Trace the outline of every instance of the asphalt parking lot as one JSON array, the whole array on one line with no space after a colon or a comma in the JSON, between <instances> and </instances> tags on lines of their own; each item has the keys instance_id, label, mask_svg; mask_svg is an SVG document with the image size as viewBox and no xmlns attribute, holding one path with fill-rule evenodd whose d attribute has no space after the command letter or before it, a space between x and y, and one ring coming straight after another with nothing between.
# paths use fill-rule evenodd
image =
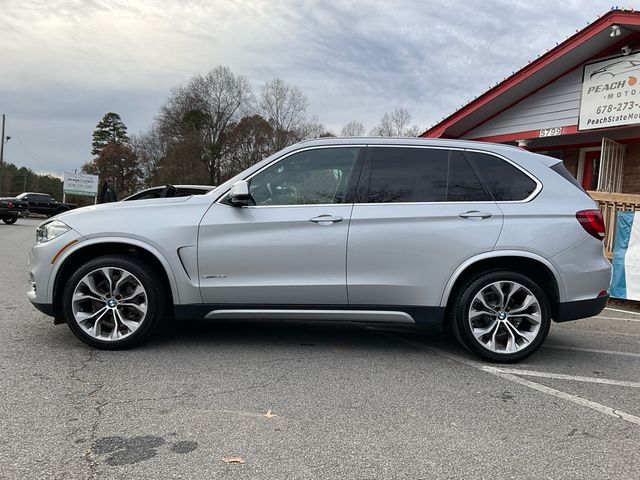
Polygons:
<instances>
[{"instance_id":1,"label":"asphalt parking lot","mask_svg":"<svg viewBox=\"0 0 640 480\"><path fill-rule=\"evenodd\" d=\"M27 287L26 258L38 220L28 219L11 226L0 223L0 479L208 479L217 478L252 479L422 479L445 478L476 479L640 479L640 314L607 308L600 317L552 326L545 348L516 366L482 363L442 334L344 325L257 323L204 323L172 324L142 348L121 352L96 351L77 341L65 325L54 326L52 321L31 307L25 295Z\"/></svg>"}]
</instances>

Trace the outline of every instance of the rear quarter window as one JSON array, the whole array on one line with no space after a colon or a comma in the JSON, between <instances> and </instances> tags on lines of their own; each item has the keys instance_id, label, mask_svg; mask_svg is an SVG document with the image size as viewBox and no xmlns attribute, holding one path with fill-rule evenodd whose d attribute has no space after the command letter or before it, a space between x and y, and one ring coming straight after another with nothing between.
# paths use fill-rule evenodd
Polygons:
<instances>
[{"instance_id":1,"label":"rear quarter window","mask_svg":"<svg viewBox=\"0 0 640 480\"><path fill-rule=\"evenodd\" d=\"M566 168L562 162L559 162L549 168L564 178L576 187L583 191L585 191L583 187L580 184Z\"/></svg>"},{"instance_id":2,"label":"rear quarter window","mask_svg":"<svg viewBox=\"0 0 640 480\"><path fill-rule=\"evenodd\" d=\"M519 201L527 199L537 189L537 183L529 176L508 162L493 155L476 152L467 152L466 155L483 182L487 187L490 193L496 201Z\"/></svg>"}]
</instances>

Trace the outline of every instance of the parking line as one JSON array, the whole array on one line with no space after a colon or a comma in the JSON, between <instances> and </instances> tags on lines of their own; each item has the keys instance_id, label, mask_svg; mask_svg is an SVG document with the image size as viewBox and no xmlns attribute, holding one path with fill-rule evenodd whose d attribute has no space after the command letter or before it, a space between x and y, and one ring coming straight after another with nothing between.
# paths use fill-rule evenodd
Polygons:
<instances>
[{"instance_id":1,"label":"parking line","mask_svg":"<svg viewBox=\"0 0 640 480\"><path fill-rule=\"evenodd\" d=\"M581 351L582 352L593 353L608 354L625 356L634 357L640 357L640 353L628 352L615 351L595 349L582 348L576 347L572 347L557 345L550 345L544 344L542 348L549 348L563 350Z\"/></svg>"},{"instance_id":2,"label":"parking line","mask_svg":"<svg viewBox=\"0 0 640 480\"><path fill-rule=\"evenodd\" d=\"M618 317L598 316L596 317L591 317L597 319L612 320L630 322L640 322L640 319L633 319Z\"/></svg>"},{"instance_id":3,"label":"parking line","mask_svg":"<svg viewBox=\"0 0 640 480\"><path fill-rule=\"evenodd\" d=\"M605 307L605 310L619 312L627 314L638 315L640 316L640 312L636 312L628 310L612 308L610 307Z\"/></svg>"},{"instance_id":4,"label":"parking line","mask_svg":"<svg viewBox=\"0 0 640 480\"><path fill-rule=\"evenodd\" d=\"M487 365L483 365L478 362L467 359L435 348L429 347L421 343L408 339L402 337L396 333L391 333L373 326L367 326L365 328L374 330L388 337L412 346L417 349L429 351L437 355L448 359L457 363L466 365L477 369L484 372L547 394L599 412L612 417L640 426L640 417L585 399L576 395L571 394L524 379L510 373L503 373L499 371L484 370Z\"/></svg>"},{"instance_id":5,"label":"parking line","mask_svg":"<svg viewBox=\"0 0 640 480\"><path fill-rule=\"evenodd\" d=\"M640 426L640 417L633 415L627 413L583 398L576 395L571 394L527 380L511 374L493 371L488 372L499 377L553 396L600 412L609 416L629 422L634 424Z\"/></svg>"},{"instance_id":6,"label":"parking line","mask_svg":"<svg viewBox=\"0 0 640 480\"><path fill-rule=\"evenodd\" d=\"M562 380L601 384L621 386L636 388L640 388L640 382L636 382L619 380L614 380L596 377L592 377L578 376L562 374L543 372L531 370L516 369L488 366L484 366L480 368L491 373L496 372L524 376L529 376Z\"/></svg>"}]
</instances>

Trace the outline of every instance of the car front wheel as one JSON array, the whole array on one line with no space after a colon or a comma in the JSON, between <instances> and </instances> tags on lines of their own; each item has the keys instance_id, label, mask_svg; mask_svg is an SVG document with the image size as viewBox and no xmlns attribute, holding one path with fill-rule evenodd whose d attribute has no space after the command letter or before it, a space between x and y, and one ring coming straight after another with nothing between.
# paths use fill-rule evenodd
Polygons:
<instances>
[{"instance_id":1,"label":"car front wheel","mask_svg":"<svg viewBox=\"0 0 640 480\"><path fill-rule=\"evenodd\" d=\"M519 273L504 270L488 272L470 279L457 291L451 311L454 330L459 341L467 348L481 357L494 361L508 363L519 361L534 353L544 342L550 327L550 309L548 299L544 292L535 281Z\"/></svg>"},{"instance_id":2,"label":"car front wheel","mask_svg":"<svg viewBox=\"0 0 640 480\"><path fill-rule=\"evenodd\" d=\"M66 321L73 333L84 342L92 346L103 349L125 349L139 344L145 340L162 318L164 312L163 293L163 286L157 273L137 258L117 255L110 255L97 258L80 267L71 277L67 283L63 293L62 311Z\"/></svg>"},{"instance_id":3,"label":"car front wheel","mask_svg":"<svg viewBox=\"0 0 640 480\"><path fill-rule=\"evenodd\" d=\"M3 218L2 220L5 224L9 224L10 225L16 223L17 219L17 217L9 217L7 218Z\"/></svg>"}]
</instances>

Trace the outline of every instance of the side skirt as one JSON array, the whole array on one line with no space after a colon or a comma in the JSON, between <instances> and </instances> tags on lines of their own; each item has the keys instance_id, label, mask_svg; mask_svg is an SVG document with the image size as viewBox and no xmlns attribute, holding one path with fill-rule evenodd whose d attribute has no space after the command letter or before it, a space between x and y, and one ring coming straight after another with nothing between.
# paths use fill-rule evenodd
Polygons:
<instances>
[{"instance_id":1,"label":"side skirt","mask_svg":"<svg viewBox=\"0 0 640 480\"><path fill-rule=\"evenodd\" d=\"M188 305L174 305L174 312L176 320L279 320L314 321L335 321L416 325L442 326L445 314L445 307L396 306L392 305L285 305L227 304L188 304Z\"/></svg>"}]
</instances>

